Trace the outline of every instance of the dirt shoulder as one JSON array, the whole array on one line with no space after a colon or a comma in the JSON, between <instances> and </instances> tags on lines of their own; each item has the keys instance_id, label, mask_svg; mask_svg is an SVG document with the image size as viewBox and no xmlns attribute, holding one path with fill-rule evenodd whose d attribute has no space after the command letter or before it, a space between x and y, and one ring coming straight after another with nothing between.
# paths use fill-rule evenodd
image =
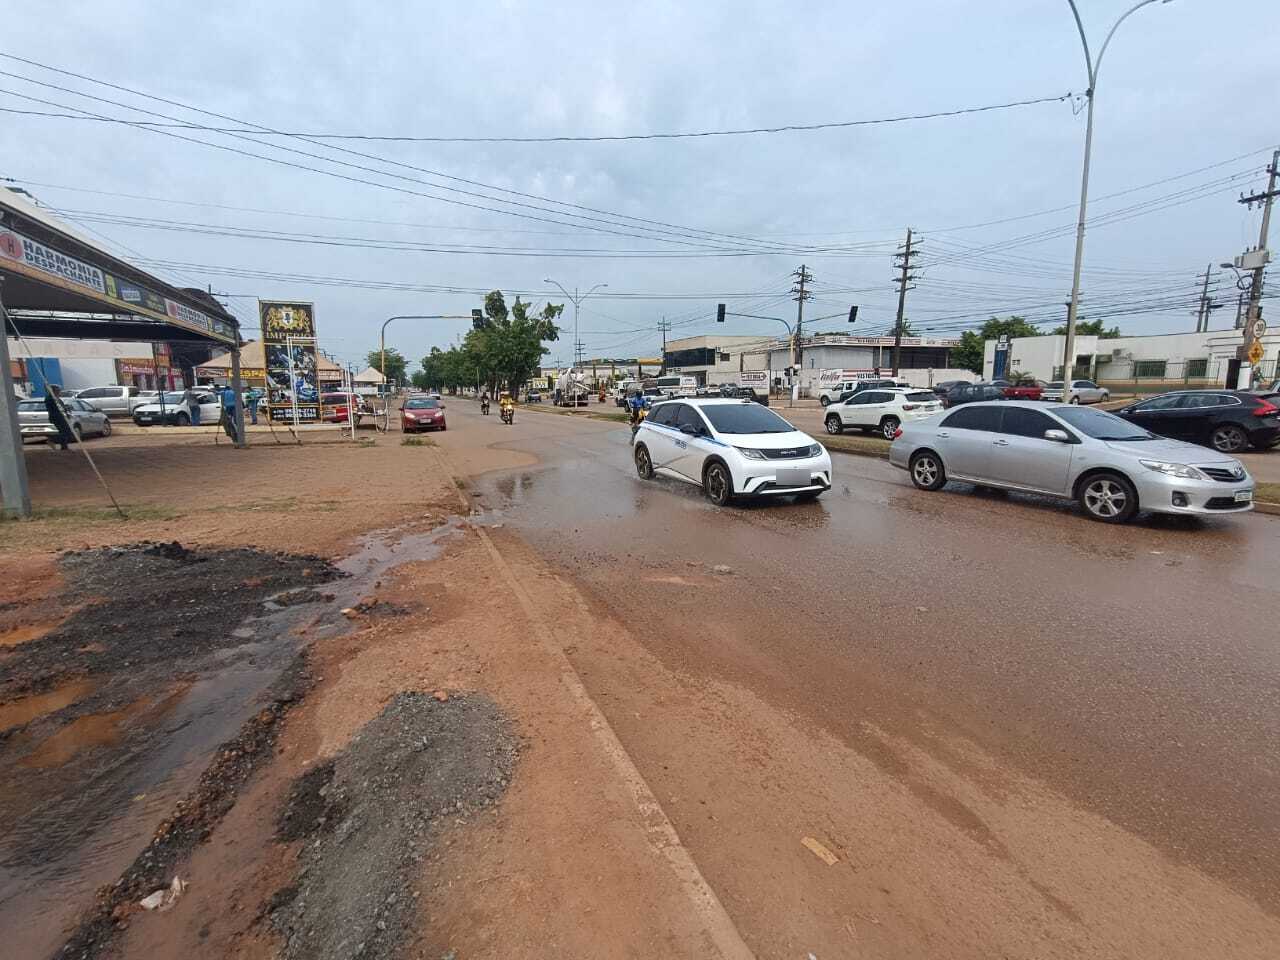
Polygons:
<instances>
[{"instance_id":1,"label":"dirt shoulder","mask_svg":"<svg viewBox=\"0 0 1280 960\"><path fill-rule=\"evenodd\" d=\"M503 449L507 435L486 424L483 430L436 437L459 467L446 468L435 446L402 446L394 433L370 447L334 445L233 450L176 444L102 447L97 458L132 518L113 519L81 460L33 452L33 492L42 512L35 521L0 525L0 563L18 585L40 570L47 588L59 584L59 551L105 548L146 539L182 542L183 549L264 549L325 558L348 574L332 592L313 597L293 630L305 658L306 683L281 701L270 692L253 695L260 736L247 726L211 754L195 751L188 762L225 787L210 804L194 791L143 805L157 827L151 848L145 832L124 841L139 852L109 910L75 940L74 955L161 958L349 955L342 936L314 937L321 916L331 931L365 930L366 955L499 957L732 956L735 933L686 856L659 806L622 755L609 753L607 729L558 649L547 643L556 608L573 601L573 590L530 555L504 574L500 557L520 549L495 520L466 514L453 468L474 473L537 462L529 453ZM383 776L358 746L389 735L378 723L404 733L397 749L414 750L411 733L422 729L429 752L457 740L450 781L435 792L387 788L386 797L422 814L399 820L361 802L363 778ZM413 839L414 856L398 860L378 905L365 895L374 865L343 874L339 837L361 837L361 849L401 850L400 840ZM499 722L510 748L419 717L410 723L399 713L406 705L486 704L485 730ZM299 779L328 766L343 782L333 804L297 807ZM136 905L150 884L165 887L176 876L187 886L168 910L146 911ZM42 739L72 722L75 700L42 714ZM13 586L5 607L19 619L45 592ZM228 610L219 639L235 657L250 656ZM282 817L296 809L320 811L302 833L277 832ZM192 840L169 859L156 857L156 842L181 827ZM458 786L472 781L490 802L472 803ZM108 755L91 742L80 756L86 763ZM177 675L192 668L180 652L169 665ZM333 857L317 858L319 842L336 844ZM214 816L183 819L193 809L212 809ZM494 765L495 750L519 759ZM91 902L79 902L82 917L93 918ZM0 914L5 930L23 919ZM538 429L522 423L525 440Z\"/></svg>"}]
</instances>

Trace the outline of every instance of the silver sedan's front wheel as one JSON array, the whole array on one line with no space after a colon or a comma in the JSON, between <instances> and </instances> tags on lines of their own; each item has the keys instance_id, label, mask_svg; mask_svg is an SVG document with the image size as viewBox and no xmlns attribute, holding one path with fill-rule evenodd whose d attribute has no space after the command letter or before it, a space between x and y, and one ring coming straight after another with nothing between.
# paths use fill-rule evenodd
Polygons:
<instances>
[{"instance_id":1,"label":"silver sedan's front wheel","mask_svg":"<svg viewBox=\"0 0 1280 960\"><path fill-rule=\"evenodd\" d=\"M1087 480L1080 488L1079 501L1086 512L1091 518L1108 523L1122 523L1133 517L1138 508L1136 492L1130 483L1124 478L1115 474L1099 474Z\"/></svg>"}]
</instances>

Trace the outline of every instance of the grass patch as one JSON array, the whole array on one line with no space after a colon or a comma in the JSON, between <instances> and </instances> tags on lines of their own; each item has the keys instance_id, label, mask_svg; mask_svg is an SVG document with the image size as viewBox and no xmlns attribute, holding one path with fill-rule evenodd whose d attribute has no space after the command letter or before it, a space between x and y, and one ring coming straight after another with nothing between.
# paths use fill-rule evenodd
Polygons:
<instances>
[{"instance_id":1,"label":"grass patch","mask_svg":"<svg viewBox=\"0 0 1280 960\"><path fill-rule=\"evenodd\" d=\"M427 447L434 447L437 445L435 440L428 438L423 438L411 436L406 436L401 439L400 446Z\"/></svg>"},{"instance_id":2,"label":"grass patch","mask_svg":"<svg viewBox=\"0 0 1280 960\"><path fill-rule=\"evenodd\" d=\"M830 450L850 454L878 457L884 459L888 457L890 443L878 437L864 436L828 435L821 438L821 442Z\"/></svg>"},{"instance_id":3,"label":"grass patch","mask_svg":"<svg viewBox=\"0 0 1280 960\"><path fill-rule=\"evenodd\" d=\"M376 440L366 437L362 437L357 440L357 445L361 448L368 448L376 446Z\"/></svg>"},{"instance_id":4,"label":"grass patch","mask_svg":"<svg viewBox=\"0 0 1280 960\"><path fill-rule=\"evenodd\" d=\"M170 507L153 505L121 504L127 519L122 519L113 507L100 505L39 508L34 509L31 518L19 518L0 513L0 542L10 539L6 534L16 534L31 524L41 524L59 530L74 526L84 526L105 523L117 523L173 520L186 515Z\"/></svg>"},{"instance_id":5,"label":"grass patch","mask_svg":"<svg viewBox=\"0 0 1280 960\"><path fill-rule=\"evenodd\" d=\"M1280 483L1274 482L1256 482L1255 499L1264 502L1280 504Z\"/></svg>"},{"instance_id":6,"label":"grass patch","mask_svg":"<svg viewBox=\"0 0 1280 960\"><path fill-rule=\"evenodd\" d=\"M564 408L552 406L532 405L527 405L521 409L533 412L549 413L567 416L573 416L606 421L626 423L630 423L630 414L620 411L608 412L586 408Z\"/></svg>"},{"instance_id":7,"label":"grass patch","mask_svg":"<svg viewBox=\"0 0 1280 960\"><path fill-rule=\"evenodd\" d=\"M457 489L462 490L466 488L466 481L460 478L455 478L455 485Z\"/></svg>"}]
</instances>

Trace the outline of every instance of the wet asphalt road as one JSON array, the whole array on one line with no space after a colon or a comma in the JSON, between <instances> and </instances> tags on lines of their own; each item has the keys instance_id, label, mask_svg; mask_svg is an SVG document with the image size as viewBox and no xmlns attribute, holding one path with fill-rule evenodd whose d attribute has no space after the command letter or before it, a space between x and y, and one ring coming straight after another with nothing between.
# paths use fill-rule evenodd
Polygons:
<instances>
[{"instance_id":1,"label":"wet asphalt road","mask_svg":"<svg viewBox=\"0 0 1280 960\"><path fill-rule=\"evenodd\" d=\"M1165 854L1225 880L1276 913L1280 908L1280 519L1253 515L1199 522L1151 517L1119 529L1086 521L1073 507L1016 495L982 494L957 483L936 494L916 491L903 473L878 460L835 455L836 486L818 502L715 509L693 487L666 480L640 482L630 463L628 430L605 423L524 412L506 445L538 453L540 467L493 475L479 486L515 527L644 636L652 651L680 670L728 677L818 723L846 742L863 745L863 721L927 743L929 729L953 730L1151 842ZM625 589L629 570L683 566L686 560L734 567L735 605L708 608L695 590L659 605L645 588ZM456 431L481 423L470 404L457 402L449 412ZM692 644L689 638L709 636L723 642Z\"/></svg>"}]
</instances>

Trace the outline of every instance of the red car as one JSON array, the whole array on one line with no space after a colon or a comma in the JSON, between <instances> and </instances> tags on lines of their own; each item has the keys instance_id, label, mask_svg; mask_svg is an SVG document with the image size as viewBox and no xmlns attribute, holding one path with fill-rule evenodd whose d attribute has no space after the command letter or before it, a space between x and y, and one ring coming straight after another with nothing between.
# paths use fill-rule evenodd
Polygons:
<instances>
[{"instance_id":1,"label":"red car","mask_svg":"<svg viewBox=\"0 0 1280 960\"><path fill-rule=\"evenodd\" d=\"M401 412L401 429L405 434L422 430L447 430L443 403L435 398L425 397L413 397L404 402Z\"/></svg>"},{"instance_id":2,"label":"red car","mask_svg":"<svg viewBox=\"0 0 1280 960\"><path fill-rule=\"evenodd\" d=\"M1001 388L1006 399L1037 401L1042 398L1043 385L1036 381L1023 381L1016 384L1006 380L993 380L992 384Z\"/></svg>"},{"instance_id":3,"label":"red car","mask_svg":"<svg viewBox=\"0 0 1280 960\"><path fill-rule=\"evenodd\" d=\"M362 412L359 397L343 393L323 393L321 397L321 421L328 423L348 423L348 406L354 398L355 404L355 416L357 424Z\"/></svg>"}]
</instances>

